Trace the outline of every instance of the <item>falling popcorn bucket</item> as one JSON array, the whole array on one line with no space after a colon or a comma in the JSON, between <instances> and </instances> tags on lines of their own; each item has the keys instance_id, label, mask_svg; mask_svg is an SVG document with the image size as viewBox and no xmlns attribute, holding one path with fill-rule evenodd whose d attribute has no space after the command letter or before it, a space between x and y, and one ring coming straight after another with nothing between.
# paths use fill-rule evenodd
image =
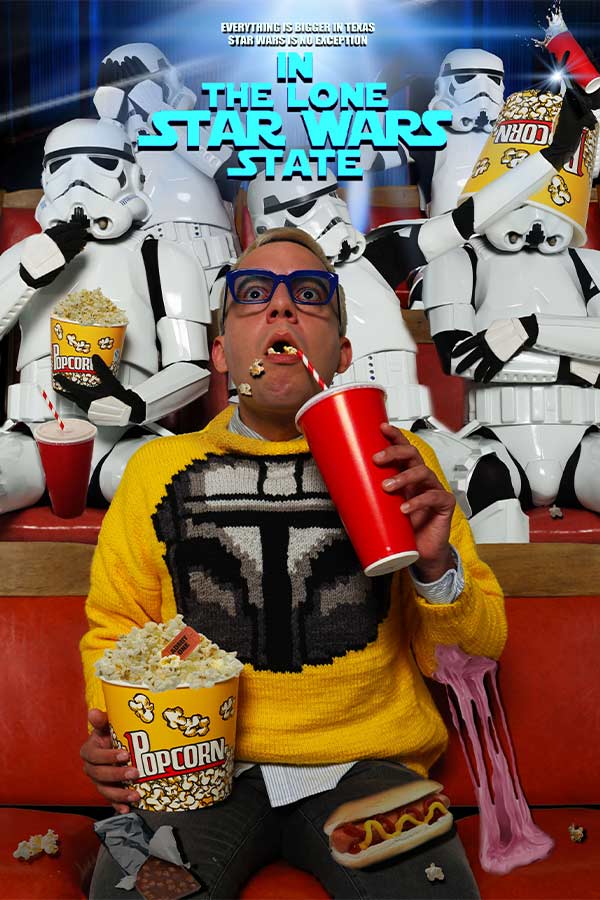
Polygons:
<instances>
[{"instance_id":1,"label":"falling popcorn bucket","mask_svg":"<svg viewBox=\"0 0 600 900\"><path fill-rule=\"evenodd\" d=\"M53 375L62 374L77 383L92 387L99 384L100 380L95 372L92 357L97 353L116 376L121 358L127 323L106 325L100 324L81 324L75 321L51 315L50 321L51 354ZM53 378L53 388L60 392L60 386Z\"/></svg>"},{"instance_id":2,"label":"falling popcorn bucket","mask_svg":"<svg viewBox=\"0 0 600 900\"><path fill-rule=\"evenodd\" d=\"M130 752L130 765L138 769L140 777L132 786L140 795L139 809L175 812L202 808L226 799L232 791L239 677L233 677L208 687L195 688L183 687L162 691L120 682L102 681L114 748L124 748Z\"/></svg>"},{"instance_id":3,"label":"falling popcorn bucket","mask_svg":"<svg viewBox=\"0 0 600 900\"><path fill-rule=\"evenodd\" d=\"M497 120L463 189L459 203L519 164L532 154L538 152L550 144L562 102L562 96L531 89L512 94L505 101ZM571 225L574 230L572 244L579 247L586 243L586 227L596 148L596 130L584 129L578 146L571 159L551 179L528 198L528 204L553 213Z\"/></svg>"}]
</instances>

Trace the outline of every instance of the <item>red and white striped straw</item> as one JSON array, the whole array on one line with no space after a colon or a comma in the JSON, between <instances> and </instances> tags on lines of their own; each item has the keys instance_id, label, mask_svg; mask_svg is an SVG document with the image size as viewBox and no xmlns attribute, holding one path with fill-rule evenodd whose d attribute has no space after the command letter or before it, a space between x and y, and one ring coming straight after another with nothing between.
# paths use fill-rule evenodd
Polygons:
<instances>
[{"instance_id":1,"label":"red and white striped straw","mask_svg":"<svg viewBox=\"0 0 600 900\"><path fill-rule=\"evenodd\" d=\"M61 430L64 430L65 426L63 421L59 415L44 389L40 387L40 389L42 396L49 408L55 419L58 423Z\"/></svg>"},{"instance_id":2,"label":"red and white striped straw","mask_svg":"<svg viewBox=\"0 0 600 900\"><path fill-rule=\"evenodd\" d=\"M319 386L322 390L326 390L327 386L313 365L308 359L301 349L296 349L296 353L300 358L302 362Z\"/></svg>"}]
</instances>

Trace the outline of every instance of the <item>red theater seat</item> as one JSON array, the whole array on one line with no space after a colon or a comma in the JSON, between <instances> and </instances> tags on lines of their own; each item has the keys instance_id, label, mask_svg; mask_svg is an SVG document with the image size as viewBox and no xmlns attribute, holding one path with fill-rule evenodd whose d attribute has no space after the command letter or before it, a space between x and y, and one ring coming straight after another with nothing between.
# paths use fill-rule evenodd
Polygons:
<instances>
[{"instance_id":1,"label":"red theater seat","mask_svg":"<svg viewBox=\"0 0 600 900\"><path fill-rule=\"evenodd\" d=\"M324 900L330 896L317 879L308 873L295 868L283 861L277 861L265 867L251 878L240 894L240 900Z\"/></svg>"},{"instance_id":2,"label":"red theater seat","mask_svg":"<svg viewBox=\"0 0 600 900\"><path fill-rule=\"evenodd\" d=\"M1 597L2 615L0 619L0 642L4 652L1 697L0 740L3 776L0 780L0 870L0 896L7 898L61 900L86 897L99 843L93 831L93 818L69 811L69 807L99 807L103 800L83 773L79 750L86 736L86 712L78 644L86 628L82 597ZM60 854L55 857L42 856L27 862L15 859L12 854L19 843L34 834L45 834L50 827L57 832L60 839ZM65 807L57 812L18 808L26 805Z\"/></svg>"},{"instance_id":3,"label":"red theater seat","mask_svg":"<svg viewBox=\"0 0 600 900\"><path fill-rule=\"evenodd\" d=\"M5 205L0 208L0 253L32 234L37 233L41 230L34 218L34 210L30 208L9 207ZM23 191L18 194L28 195L35 192ZM4 202L10 201L11 195L5 195Z\"/></svg>"},{"instance_id":4,"label":"red theater seat","mask_svg":"<svg viewBox=\"0 0 600 900\"><path fill-rule=\"evenodd\" d=\"M54 515L48 506L37 506L0 515L0 541L69 542L96 544L105 510L88 508L82 515L71 519L63 519Z\"/></svg>"},{"instance_id":5,"label":"red theater seat","mask_svg":"<svg viewBox=\"0 0 600 900\"><path fill-rule=\"evenodd\" d=\"M590 511L581 509L563 509L563 519L551 517L547 507L532 510L528 512L530 523L530 540L535 543L546 542L581 543L596 544L600 543L600 515Z\"/></svg>"},{"instance_id":6,"label":"red theater seat","mask_svg":"<svg viewBox=\"0 0 600 900\"><path fill-rule=\"evenodd\" d=\"M430 391L434 417L440 421L448 428L453 431L459 430L464 423L465 383L463 379L457 376L448 376L444 374L434 343L419 343L417 355L417 374L419 382L428 387Z\"/></svg>"},{"instance_id":7,"label":"red theater seat","mask_svg":"<svg viewBox=\"0 0 600 900\"><path fill-rule=\"evenodd\" d=\"M600 897L600 860L597 838L600 828L600 809L566 808L534 810L534 820L539 827L554 839L554 848L547 858L524 867L520 867L505 875L494 875L484 871L478 861L479 831L479 816L470 816L458 822L458 831L465 848L482 897L486 900L564 900L583 900ZM572 823L585 827L588 837L580 844L572 843L567 827Z\"/></svg>"},{"instance_id":8,"label":"red theater seat","mask_svg":"<svg viewBox=\"0 0 600 900\"><path fill-rule=\"evenodd\" d=\"M538 826L554 839L554 848L547 858L526 866L517 868L505 875L494 875L483 870L478 859L479 837L479 816L469 816L458 821L457 826L483 900L554 900L598 898L600 879L600 856L594 836L600 830L600 809L559 808L535 810L533 818ZM315 878L280 861L264 868L249 881L240 895L241 900L310 900L330 897ZM572 843L567 827L572 823L585 828L589 838L580 844Z\"/></svg>"},{"instance_id":9,"label":"red theater seat","mask_svg":"<svg viewBox=\"0 0 600 900\"><path fill-rule=\"evenodd\" d=\"M0 810L0 895L8 900L64 900L86 899L98 849L99 843L93 831L94 818L68 813L9 808ZM50 828L59 834L60 842L60 853L52 857L45 854L28 861L15 859L12 854L21 840L26 840L33 834L45 834ZM48 769L48 779L53 776Z\"/></svg>"},{"instance_id":10,"label":"red theater seat","mask_svg":"<svg viewBox=\"0 0 600 900\"><path fill-rule=\"evenodd\" d=\"M0 885L0 896L45 898L82 897L97 843L90 820L74 810L99 806L100 798L82 771L78 752L85 735L85 709L78 643L86 627L82 596L31 596L1 596L0 645L3 649L3 676L0 686L0 745L3 749L3 776L0 786ZM600 771L596 760L600 734L597 658L600 639L600 604L597 596L510 597L507 601L509 640L500 665L500 689L515 748L521 781L528 801L535 806L554 806L552 810L534 810L538 823L555 837L556 849L548 860L498 878L479 872L477 861L477 819L458 823L484 897L587 897L586 873L594 876L595 834L600 824L600 811L571 807L600 804ZM279 862L258 872L243 889L243 898L322 898L327 895L314 879ZM431 774L445 785L457 814L475 801L457 737L452 732L448 752ZM61 835L61 856L23 864L10 856L18 843L35 833L45 833L50 826ZM48 555L42 582L51 590L52 581L69 565L75 570L73 546L57 544L54 565ZM587 828L589 845L566 844L565 830L572 821ZM30 561L23 564L31 569L39 558L38 545L30 543ZM62 811L52 814L26 806L59 806ZM434 685L443 712L445 705L444 691ZM89 559L91 548L80 548ZM556 869L565 870L559 882Z\"/></svg>"}]
</instances>

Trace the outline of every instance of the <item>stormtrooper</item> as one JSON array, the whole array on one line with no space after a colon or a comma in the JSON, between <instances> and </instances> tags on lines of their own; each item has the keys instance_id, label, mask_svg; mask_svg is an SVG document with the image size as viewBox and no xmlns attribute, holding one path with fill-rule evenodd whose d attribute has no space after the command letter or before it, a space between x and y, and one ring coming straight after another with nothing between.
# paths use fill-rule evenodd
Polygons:
<instances>
[{"instance_id":1,"label":"stormtrooper","mask_svg":"<svg viewBox=\"0 0 600 900\"><path fill-rule=\"evenodd\" d=\"M275 167L274 179L267 181L264 173L260 173L249 185L247 198L248 208L257 236L270 228L284 226L301 228L319 242L325 253L335 266L345 293L348 319L347 332L353 347L353 363L344 374L335 376L334 384L372 381L383 385L387 392L388 417L398 426L410 429L415 420L431 414L428 389L418 383L416 371L416 346L405 325L397 297L374 267L364 257L365 237L353 227L347 205L338 193L337 181L330 171L324 180L317 180L315 165L311 182L299 177L286 180L282 178L283 164Z\"/></svg>"},{"instance_id":2,"label":"stormtrooper","mask_svg":"<svg viewBox=\"0 0 600 900\"><path fill-rule=\"evenodd\" d=\"M455 208L459 197L502 107L504 90L504 68L502 60L498 56L480 49L455 49L447 54L443 60L435 84L435 93L428 106L435 110L452 110L452 123L446 126L447 142L443 149L399 147L397 151L377 151L366 147L361 154L361 162L366 169L379 170L396 167L411 162L419 189L421 207L428 217L434 217ZM398 249L402 252L394 254L393 260L382 258L377 242L395 232L399 223L389 223L378 228L369 234L365 255L374 262L392 287L397 287L411 274L410 306L421 305L421 280L418 270L422 264L418 250L412 243L404 242Z\"/></svg>"},{"instance_id":3,"label":"stormtrooper","mask_svg":"<svg viewBox=\"0 0 600 900\"><path fill-rule=\"evenodd\" d=\"M462 446L434 433L430 439L455 488L459 485L467 512L475 513L471 524L490 540L528 540L528 524L520 506L582 506L600 513L600 435L597 428L600 417L600 252L578 248L586 242L585 228L596 146L595 122L591 121L573 156L542 190L532 192L527 202L490 224L464 246L430 262L424 273L423 298L435 344L446 372L468 378L468 424L458 433ZM528 90L508 98L496 129L473 171L465 193L477 191L479 182L489 186L506 167L514 169L538 155L539 146L545 144L557 97Z\"/></svg>"},{"instance_id":4,"label":"stormtrooper","mask_svg":"<svg viewBox=\"0 0 600 900\"><path fill-rule=\"evenodd\" d=\"M8 249L0 259L0 337L18 321L22 332L18 364L20 382L8 388L8 419L0 433L0 513L34 504L44 492L44 478L36 446L29 429L52 416L40 393L43 388L61 416L88 417L98 428L92 467L92 494L95 500L111 500L128 459L142 443L156 435L141 426L156 430L151 424L206 392L210 375L204 365L208 357L202 271L192 257L177 245L135 228L148 214L148 201L143 189L143 175L124 128L115 121L76 119L53 130L45 143L42 180L44 192L35 215L43 230ZM62 380L64 394L52 390L50 314L57 302L70 292L98 288L125 310L129 321L118 379L94 357L99 384L92 388Z\"/></svg>"},{"instance_id":5,"label":"stormtrooper","mask_svg":"<svg viewBox=\"0 0 600 900\"><path fill-rule=\"evenodd\" d=\"M431 410L427 389L418 383L416 373L416 347L404 323L398 299L377 270L364 256L365 237L352 226L348 208L337 192L337 182L329 171L326 179L317 180L315 170L311 182L302 178L283 179L283 166L278 166L273 179L267 179L263 172L249 184L247 202L255 232L259 234L272 227L293 226L301 228L317 240L338 271L346 295L348 312L348 333L353 346L353 365L335 382L373 381L383 384L388 392L388 413L392 422L410 429L416 421L430 416ZM423 262L461 244L466 236L478 231L508 208L526 198L533 184L544 183L555 171L551 161L538 155L500 181L493 182L453 212L422 222L415 228L411 239ZM581 125L563 121L579 137Z\"/></svg>"},{"instance_id":6,"label":"stormtrooper","mask_svg":"<svg viewBox=\"0 0 600 900\"><path fill-rule=\"evenodd\" d=\"M203 322L210 323L208 299L215 276L224 262L236 256L239 249L233 228L230 208L223 203L216 179L220 179L231 160L233 150L229 146L210 152L203 146L196 150L188 150L183 129L175 151L143 150L138 149L138 135L148 133L150 113L161 110L192 110L196 103L196 96L182 81L179 74L159 48L150 43L133 43L118 47L101 61L94 103L100 117L116 119L124 123L137 161L145 175L145 191L149 199L149 214L141 227L148 235L171 240L184 246L201 266L204 285L198 301L203 305ZM208 129L202 127L200 135L208 135Z\"/></svg>"},{"instance_id":7,"label":"stormtrooper","mask_svg":"<svg viewBox=\"0 0 600 900\"><path fill-rule=\"evenodd\" d=\"M447 54L442 63L435 84L435 93L429 104L430 109L452 111L452 122L447 127L447 144L442 150L425 153L415 152L418 182L427 216L435 216L454 208L483 146L496 121L504 99L504 68L502 60L498 56L480 49L456 49Z\"/></svg>"},{"instance_id":8,"label":"stormtrooper","mask_svg":"<svg viewBox=\"0 0 600 900\"><path fill-rule=\"evenodd\" d=\"M377 170L393 168L408 162L414 163L422 208L430 218L455 208L459 197L483 146L496 121L504 99L504 68L502 60L497 56L481 49L454 49L443 58L434 88L435 92L427 107L433 110L451 110L453 120L446 126L447 142L443 149L423 148L410 148L400 145L397 151L379 151L364 149L361 159L366 168Z\"/></svg>"}]
</instances>

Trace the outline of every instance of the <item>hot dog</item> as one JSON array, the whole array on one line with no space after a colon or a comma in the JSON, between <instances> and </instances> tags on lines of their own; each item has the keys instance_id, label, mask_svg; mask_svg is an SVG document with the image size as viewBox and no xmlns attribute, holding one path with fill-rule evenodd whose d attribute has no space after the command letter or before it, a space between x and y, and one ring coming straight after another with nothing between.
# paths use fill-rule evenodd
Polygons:
<instances>
[{"instance_id":1,"label":"hot dog","mask_svg":"<svg viewBox=\"0 0 600 900\"><path fill-rule=\"evenodd\" d=\"M448 831L453 824L453 815L448 811L449 799L441 793L443 785L429 780L417 780L343 804L331 813L323 828L329 839L332 856L341 865L352 868L361 868L407 851Z\"/></svg>"}]
</instances>

